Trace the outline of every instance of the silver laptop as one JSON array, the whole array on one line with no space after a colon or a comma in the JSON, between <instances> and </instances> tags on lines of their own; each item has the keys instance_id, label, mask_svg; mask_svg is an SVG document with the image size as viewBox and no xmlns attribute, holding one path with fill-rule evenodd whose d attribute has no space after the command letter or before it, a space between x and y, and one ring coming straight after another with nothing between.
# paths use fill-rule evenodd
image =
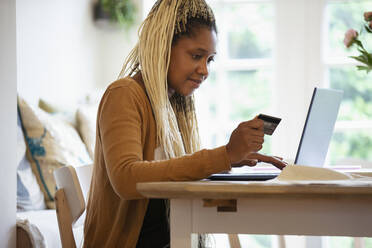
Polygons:
<instances>
[{"instance_id":1,"label":"silver laptop","mask_svg":"<svg viewBox=\"0 0 372 248\"><path fill-rule=\"evenodd\" d=\"M326 158L330 141L332 136L339 109L343 94L341 90L325 89L315 87L308 110L307 115L298 148L295 160L295 164L301 165L316 166L322 167ZM280 173L258 173L254 172L238 174L234 173L220 174L213 174L207 179L216 180L228 180L251 181L259 181L273 179Z\"/></svg>"}]
</instances>

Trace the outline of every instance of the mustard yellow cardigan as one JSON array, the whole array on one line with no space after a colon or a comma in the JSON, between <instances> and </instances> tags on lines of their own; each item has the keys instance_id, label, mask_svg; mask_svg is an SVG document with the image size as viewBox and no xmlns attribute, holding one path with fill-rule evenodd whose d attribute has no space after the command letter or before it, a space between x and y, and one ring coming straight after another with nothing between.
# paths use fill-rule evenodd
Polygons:
<instances>
[{"instance_id":1,"label":"mustard yellow cardigan","mask_svg":"<svg viewBox=\"0 0 372 248\"><path fill-rule=\"evenodd\" d=\"M111 248L116 247L135 248L149 201L136 190L136 183L140 182L163 181L180 181L197 180L205 178L211 174L231 169L225 146L210 150L205 149L183 157L166 160L154 161L154 150L158 146L156 136L156 126L150 103L144 90L144 86L129 78L125 78L112 83L107 89L101 100L97 116L97 128L93 175L89 194L84 231L84 247L106 247Z\"/></svg>"}]
</instances>

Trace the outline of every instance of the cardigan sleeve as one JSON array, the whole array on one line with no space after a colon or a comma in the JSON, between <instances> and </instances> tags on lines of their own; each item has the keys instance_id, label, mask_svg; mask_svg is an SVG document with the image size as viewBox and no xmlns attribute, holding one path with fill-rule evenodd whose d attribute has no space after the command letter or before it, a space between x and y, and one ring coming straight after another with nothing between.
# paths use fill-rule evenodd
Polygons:
<instances>
[{"instance_id":1,"label":"cardigan sleeve","mask_svg":"<svg viewBox=\"0 0 372 248\"><path fill-rule=\"evenodd\" d=\"M110 88L103 97L98 116L98 136L100 140L108 177L113 188L120 197L128 200L143 198L136 189L136 183L141 182L170 181L178 181L197 180L205 178L211 174L231 169L225 146L210 150L204 149L189 155L171 159L158 161L143 161L143 140L146 136L143 132L143 127L146 127L146 118L149 118L145 108L144 99L131 87L125 86Z\"/></svg>"}]
</instances>

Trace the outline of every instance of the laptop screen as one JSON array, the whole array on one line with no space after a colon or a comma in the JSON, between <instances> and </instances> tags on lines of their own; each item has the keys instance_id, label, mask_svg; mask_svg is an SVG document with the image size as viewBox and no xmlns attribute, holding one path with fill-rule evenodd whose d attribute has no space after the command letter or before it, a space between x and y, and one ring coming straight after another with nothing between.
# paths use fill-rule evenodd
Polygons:
<instances>
[{"instance_id":1,"label":"laptop screen","mask_svg":"<svg viewBox=\"0 0 372 248\"><path fill-rule=\"evenodd\" d=\"M322 167L327 156L328 148L333 132L343 94L343 92L339 90L315 88L314 89L304 126L301 138L296 155L295 164L302 165L317 166Z\"/></svg>"}]
</instances>

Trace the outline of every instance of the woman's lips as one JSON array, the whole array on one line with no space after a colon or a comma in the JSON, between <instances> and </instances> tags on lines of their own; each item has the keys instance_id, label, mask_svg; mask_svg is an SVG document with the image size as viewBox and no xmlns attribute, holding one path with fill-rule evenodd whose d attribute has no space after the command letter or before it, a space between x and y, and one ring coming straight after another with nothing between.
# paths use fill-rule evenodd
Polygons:
<instances>
[{"instance_id":1,"label":"woman's lips","mask_svg":"<svg viewBox=\"0 0 372 248\"><path fill-rule=\"evenodd\" d=\"M199 88L199 87L202 82L202 80L190 79L189 80L192 84L193 88Z\"/></svg>"}]
</instances>

